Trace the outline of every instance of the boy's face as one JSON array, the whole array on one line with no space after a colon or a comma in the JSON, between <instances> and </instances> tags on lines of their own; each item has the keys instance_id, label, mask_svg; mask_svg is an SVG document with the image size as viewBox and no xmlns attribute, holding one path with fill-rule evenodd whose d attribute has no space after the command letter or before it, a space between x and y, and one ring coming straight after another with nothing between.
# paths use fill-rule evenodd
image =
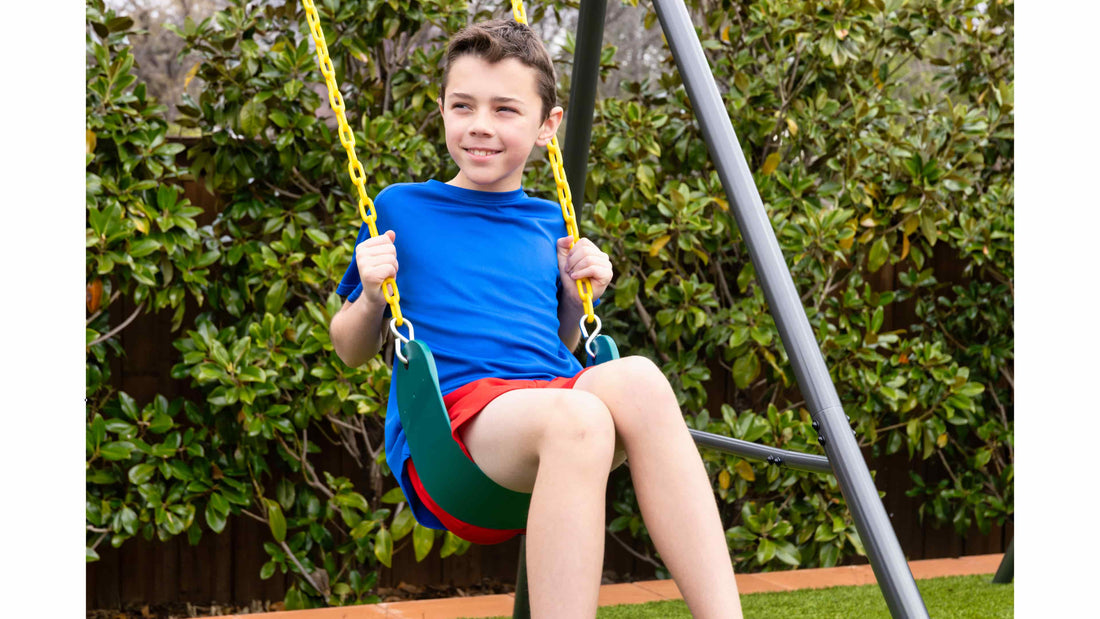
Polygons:
<instances>
[{"instance_id":1,"label":"boy's face","mask_svg":"<svg viewBox=\"0 0 1100 619\"><path fill-rule=\"evenodd\" d=\"M448 183L462 188L495 192L512 191L521 187L523 169L534 145L544 146L549 143L562 119L562 109L555 106L546 120L542 121L542 103L537 91L535 70L510 57L492 65L477 56L468 55L457 58L451 65L444 99L438 102L444 123L447 147L460 172Z\"/></svg>"}]
</instances>

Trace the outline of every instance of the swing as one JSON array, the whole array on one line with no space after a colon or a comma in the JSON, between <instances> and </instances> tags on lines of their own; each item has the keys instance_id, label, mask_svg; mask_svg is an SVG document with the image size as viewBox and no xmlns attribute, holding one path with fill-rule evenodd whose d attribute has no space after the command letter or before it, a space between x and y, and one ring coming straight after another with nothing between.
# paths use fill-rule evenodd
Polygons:
<instances>
[{"instance_id":1,"label":"swing","mask_svg":"<svg viewBox=\"0 0 1100 619\"><path fill-rule=\"evenodd\" d=\"M396 383L398 410L418 476L429 496L449 514L464 522L488 529L512 530L525 528L531 495L510 490L492 481L463 452L451 435L450 419L444 405L435 363L429 347L425 343L414 340L413 324L402 316L399 306L400 297L394 278L388 278L383 285L383 292L392 313L390 328L395 337L395 353L400 362L394 365L393 379ZM330 97L330 104L337 118L341 143L347 152L349 174L358 191L360 213L373 238L378 235L374 205L365 192L365 175L354 151L355 137L344 116L344 107L313 0L302 0ZM590 366L619 358L617 346L609 336L599 334L601 323L594 314L591 284L586 278L576 282L586 312L580 322ZM580 239L569 188L566 182L560 148L555 135L548 146L549 156L566 225L574 244ZM512 0L513 15L517 22L527 24L525 11L521 0ZM408 338L396 329L408 322ZM590 335L584 325L596 322L596 329Z\"/></svg>"}]
</instances>

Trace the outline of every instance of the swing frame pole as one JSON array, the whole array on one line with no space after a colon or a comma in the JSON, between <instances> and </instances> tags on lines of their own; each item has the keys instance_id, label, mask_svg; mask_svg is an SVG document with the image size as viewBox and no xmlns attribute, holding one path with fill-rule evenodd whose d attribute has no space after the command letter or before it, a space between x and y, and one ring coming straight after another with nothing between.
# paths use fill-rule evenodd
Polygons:
<instances>
[{"instance_id":1,"label":"swing frame pole","mask_svg":"<svg viewBox=\"0 0 1100 619\"><path fill-rule=\"evenodd\" d=\"M570 92L565 121L565 139L563 149L563 163L570 191L578 211L583 211L589 149L590 145L602 47L607 0L583 0L580 4L575 34L574 60L571 77Z\"/></svg>"},{"instance_id":2,"label":"swing frame pole","mask_svg":"<svg viewBox=\"0 0 1100 619\"><path fill-rule=\"evenodd\" d=\"M928 613L847 420L779 246L685 4L683 0L654 0L655 9L727 196L779 331L810 412L817 425L819 436L848 505L891 614L895 617L928 617Z\"/></svg>"}]
</instances>

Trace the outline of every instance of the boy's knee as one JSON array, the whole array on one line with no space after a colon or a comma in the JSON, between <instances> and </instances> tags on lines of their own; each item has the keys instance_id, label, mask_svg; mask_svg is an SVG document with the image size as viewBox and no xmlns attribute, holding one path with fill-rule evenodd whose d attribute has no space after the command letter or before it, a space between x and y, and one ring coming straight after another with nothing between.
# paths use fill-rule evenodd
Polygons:
<instances>
[{"instance_id":1,"label":"boy's knee","mask_svg":"<svg viewBox=\"0 0 1100 619\"><path fill-rule=\"evenodd\" d=\"M609 387L618 393L617 399L621 398L653 404L659 401L664 397L674 396L671 386L668 380L658 366L648 358L640 356L629 356L621 359L611 375L612 383Z\"/></svg>"},{"instance_id":2,"label":"boy's knee","mask_svg":"<svg viewBox=\"0 0 1100 619\"><path fill-rule=\"evenodd\" d=\"M634 355L620 359L622 365L621 372L625 377L637 383L647 385L667 385L668 381L661 370L653 361L646 357Z\"/></svg>"},{"instance_id":3,"label":"boy's knee","mask_svg":"<svg viewBox=\"0 0 1100 619\"><path fill-rule=\"evenodd\" d=\"M562 390L553 403L554 411L548 416L544 436L544 445L548 448L578 449L580 451L600 454L607 453L609 457L615 446L615 427L609 410L597 396L588 392L576 390Z\"/></svg>"}]
</instances>

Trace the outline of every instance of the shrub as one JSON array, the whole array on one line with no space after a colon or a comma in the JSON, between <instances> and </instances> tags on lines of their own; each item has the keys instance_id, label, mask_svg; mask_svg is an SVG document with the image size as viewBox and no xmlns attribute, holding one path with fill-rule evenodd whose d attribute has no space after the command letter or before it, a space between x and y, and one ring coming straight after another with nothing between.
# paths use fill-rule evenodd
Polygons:
<instances>
[{"instance_id":1,"label":"shrub","mask_svg":"<svg viewBox=\"0 0 1100 619\"><path fill-rule=\"evenodd\" d=\"M358 215L303 14L296 4L234 2L210 19L178 28L204 87L198 99L182 98L176 123L200 134L179 169L163 112L135 79L127 38L132 23L93 0L88 3L88 433L87 512L89 561L103 539L117 546L136 534L163 539L186 533L192 542L242 515L267 523L271 533L261 577L293 572L287 608L377 601L374 584L401 540L410 540L419 561L437 546L442 557L465 551L465 541L416 525L385 465L381 432L390 370L383 358L349 369L333 354L327 324L342 303L333 290L351 256ZM939 462L945 479L912 476L923 517L964 530L1003 522L1012 515L1013 214L1012 3L863 1L738 3L708 0L691 3L714 74L839 394L861 444L871 451ZM597 105L581 230L611 254L618 274L600 313L622 349L656 359L670 377L690 427L811 452L816 439L786 355L670 57L662 69ZM445 37L473 17L459 0L327 0L318 6L372 196L390 183L451 173L434 104ZM740 571L832 565L864 551L833 476L790 471L707 451L704 457L719 499L730 549ZM108 320L123 327L121 297L142 313L171 310L175 335L173 376L202 395L138 402L112 385L110 361L123 353ZM611 533L628 532L652 550L632 492L624 483L609 506ZM189 176L204 183L221 204L209 224L198 225L200 210L181 197L177 184ZM319 468L309 457L331 447L345 451L363 471L353 480ZM708 402L707 385L727 372L739 391L730 402ZM942 281L932 266L938 251L965 266L960 282ZM530 191L552 198L554 182L544 165L527 173ZM531 20L571 8L559 0L531 8ZM601 62L611 70L617 49L607 48Z\"/></svg>"}]
</instances>

